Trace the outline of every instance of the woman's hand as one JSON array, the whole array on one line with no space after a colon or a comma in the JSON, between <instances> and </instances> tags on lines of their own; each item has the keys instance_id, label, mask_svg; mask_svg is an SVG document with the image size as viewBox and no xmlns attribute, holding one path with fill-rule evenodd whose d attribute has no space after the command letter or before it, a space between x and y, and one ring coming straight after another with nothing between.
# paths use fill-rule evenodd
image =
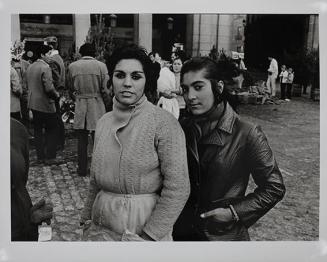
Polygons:
<instances>
[{"instance_id":1,"label":"woman's hand","mask_svg":"<svg viewBox=\"0 0 327 262\"><path fill-rule=\"evenodd\" d=\"M142 234L141 232L140 237L147 241L154 241L154 239L152 239L149 235L142 231Z\"/></svg>"},{"instance_id":2,"label":"woman's hand","mask_svg":"<svg viewBox=\"0 0 327 262\"><path fill-rule=\"evenodd\" d=\"M173 94L180 95L182 95L182 92L179 90L174 90L170 92Z\"/></svg>"},{"instance_id":3,"label":"woman's hand","mask_svg":"<svg viewBox=\"0 0 327 262\"><path fill-rule=\"evenodd\" d=\"M219 208L203 213L199 216L202 218L206 218L211 217L220 223L228 223L233 221L233 215L230 209L228 208Z\"/></svg>"},{"instance_id":4,"label":"woman's hand","mask_svg":"<svg viewBox=\"0 0 327 262\"><path fill-rule=\"evenodd\" d=\"M40 223L45 222L49 225L51 223L51 219L53 216L53 205L50 203L45 201L45 199L41 199L41 200L31 207L31 211L30 218L32 223L37 224L42 224Z\"/></svg>"},{"instance_id":5,"label":"woman's hand","mask_svg":"<svg viewBox=\"0 0 327 262\"><path fill-rule=\"evenodd\" d=\"M155 241L149 235L144 232L143 232L139 235L138 235L127 230L126 230L122 236L122 241Z\"/></svg>"},{"instance_id":6,"label":"woman's hand","mask_svg":"<svg viewBox=\"0 0 327 262\"><path fill-rule=\"evenodd\" d=\"M93 221L89 220L85 220L81 219L80 222L80 226L83 230L83 232L87 230L91 225L91 222Z\"/></svg>"},{"instance_id":7,"label":"woman's hand","mask_svg":"<svg viewBox=\"0 0 327 262\"><path fill-rule=\"evenodd\" d=\"M174 94L170 92L169 93L167 92L162 92L159 94L165 98L170 99L176 97L176 94Z\"/></svg>"}]
</instances>

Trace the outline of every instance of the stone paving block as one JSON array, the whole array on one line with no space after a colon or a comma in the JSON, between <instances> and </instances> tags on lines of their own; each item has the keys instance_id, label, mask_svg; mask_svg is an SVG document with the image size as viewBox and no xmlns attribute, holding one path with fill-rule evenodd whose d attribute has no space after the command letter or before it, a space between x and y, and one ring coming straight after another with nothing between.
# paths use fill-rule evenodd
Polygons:
<instances>
[{"instance_id":1,"label":"stone paving block","mask_svg":"<svg viewBox=\"0 0 327 262\"><path fill-rule=\"evenodd\" d=\"M74 206L70 205L65 206L64 208L66 211L75 210Z\"/></svg>"},{"instance_id":2,"label":"stone paving block","mask_svg":"<svg viewBox=\"0 0 327 262\"><path fill-rule=\"evenodd\" d=\"M61 236L64 241L78 241L80 239L80 235L76 234L78 233L73 233L63 232Z\"/></svg>"},{"instance_id":3,"label":"stone paving block","mask_svg":"<svg viewBox=\"0 0 327 262\"><path fill-rule=\"evenodd\" d=\"M65 210L63 209L65 208L61 205L59 206L57 205L53 207L53 212L55 213L61 211Z\"/></svg>"},{"instance_id":4,"label":"stone paving block","mask_svg":"<svg viewBox=\"0 0 327 262\"><path fill-rule=\"evenodd\" d=\"M76 203L76 207L78 210L82 210L84 207L84 203L82 202L78 202Z\"/></svg>"},{"instance_id":5,"label":"stone paving block","mask_svg":"<svg viewBox=\"0 0 327 262\"><path fill-rule=\"evenodd\" d=\"M55 215L55 218L58 223L63 223L67 221L67 218L64 216Z\"/></svg>"},{"instance_id":6,"label":"stone paving block","mask_svg":"<svg viewBox=\"0 0 327 262\"><path fill-rule=\"evenodd\" d=\"M65 192L61 194L61 198L64 200L68 200L72 198L70 193L67 191L65 191Z\"/></svg>"},{"instance_id":7,"label":"stone paving block","mask_svg":"<svg viewBox=\"0 0 327 262\"><path fill-rule=\"evenodd\" d=\"M74 206L74 203L72 199L63 199L62 204L63 202L63 206L67 207L70 206ZM64 209L67 210L75 210L73 209Z\"/></svg>"},{"instance_id":8,"label":"stone paving block","mask_svg":"<svg viewBox=\"0 0 327 262\"><path fill-rule=\"evenodd\" d=\"M70 225L74 228L79 227L79 219L68 219L67 221L66 219L66 224L69 225Z\"/></svg>"},{"instance_id":9,"label":"stone paving block","mask_svg":"<svg viewBox=\"0 0 327 262\"><path fill-rule=\"evenodd\" d=\"M66 232L74 232L72 230L72 226L68 224L65 222L61 225L60 229L61 231Z\"/></svg>"}]
</instances>

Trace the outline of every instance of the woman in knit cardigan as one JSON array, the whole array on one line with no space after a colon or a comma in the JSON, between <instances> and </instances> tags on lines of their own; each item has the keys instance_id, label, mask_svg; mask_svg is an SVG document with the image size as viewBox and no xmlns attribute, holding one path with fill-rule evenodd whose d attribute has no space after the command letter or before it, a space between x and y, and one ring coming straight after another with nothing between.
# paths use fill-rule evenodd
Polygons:
<instances>
[{"instance_id":1,"label":"woman in knit cardigan","mask_svg":"<svg viewBox=\"0 0 327 262\"><path fill-rule=\"evenodd\" d=\"M108 69L115 96L114 98L113 111L106 114L98 121L95 136L95 141L91 167L91 176L88 196L81 217L81 223L84 227L83 240L94 241L168 241L172 240L172 231L174 223L185 205L190 191L184 134L177 120L169 113L147 101L144 93L149 87L151 80L151 62L144 50L134 45L130 45L116 50L109 59Z\"/></svg>"}]
</instances>

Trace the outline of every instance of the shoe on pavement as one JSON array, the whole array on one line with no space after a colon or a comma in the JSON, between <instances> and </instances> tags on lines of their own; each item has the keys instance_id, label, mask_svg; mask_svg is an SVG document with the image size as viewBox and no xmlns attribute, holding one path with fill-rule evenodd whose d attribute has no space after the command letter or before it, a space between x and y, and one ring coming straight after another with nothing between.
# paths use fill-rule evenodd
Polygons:
<instances>
[{"instance_id":1,"label":"shoe on pavement","mask_svg":"<svg viewBox=\"0 0 327 262\"><path fill-rule=\"evenodd\" d=\"M291 100L289 99L285 99L285 101L289 102Z\"/></svg>"},{"instance_id":2,"label":"shoe on pavement","mask_svg":"<svg viewBox=\"0 0 327 262\"><path fill-rule=\"evenodd\" d=\"M87 168L87 170L83 171L81 169L77 168L77 172L78 176L84 177L88 176L89 173L90 175L90 168Z\"/></svg>"},{"instance_id":3,"label":"shoe on pavement","mask_svg":"<svg viewBox=\"0 0 327 262\"><path fill-rule=\"evenodd\" d=\"M47 165L52 165L57 164L56 158L52 158L51 159L47 159L43 162Z\"/></svg>"},{"instance_id":4,"label":"shoe on pavement","mask_svg":"<svg viewBox=\"0 0 327 262\"><path fill-rule=\"evenodd\" d=\"M44 162L44 159L38 159L34 161L31 161L30 164L33 165L40 165L44 164L45 160Z\"/></svg>"}]
</instances>

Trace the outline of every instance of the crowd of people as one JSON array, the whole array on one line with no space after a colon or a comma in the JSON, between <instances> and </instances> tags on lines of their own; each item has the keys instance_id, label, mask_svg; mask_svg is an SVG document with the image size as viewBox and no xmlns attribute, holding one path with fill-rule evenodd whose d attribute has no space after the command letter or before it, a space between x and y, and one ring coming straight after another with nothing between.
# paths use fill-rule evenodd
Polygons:
<instances>
[{"instance_id":1,"label":"crowd of people","mask_svg":"<svg viewBox=\"0 0 327 262\"><path fill-rule=\"evenodd\" d=\"M33 206L26 188L29 164L28 153L28 134L23 125L29 130L32 117L37 156L39 163L51 164L56 162L56 152L64 147L64 130L60 112L60 100L63 90L69 90L70 98L75 102L74 127L77 138L77 175L90 177L88 193L81 216L80 224L83 228L83 241L196 241L251 240L247 229L263 216L283 198L285 190L282 176L262 128L242 120L233 108L223 78L215 61L207 57L194 57L187 60L183 51L174 52L169 63L162 62L159 53L148 53L145 49L133 44L116 48L105 64L95 59L95 47L89 43L83 44L79 50L81 58L68 66L67 74L56 48L57 41L56 37L48 37L38 51L37 60L26 67L22 59L13 58L11 72L11 118L11 152L12 169L11 182L12 240L35 240L35 226L45 221L49 222L53 214L51 205L43 200ZM87 159L88 138L90 133L93 141L93 151L90 168ZM272 64L268 71L275 70L269 77L272 90L277 67L277 62ZM251 174L257 189L245 195ZM13 65L20 64L21 72Z\"/></svg>"}]
</instances>

